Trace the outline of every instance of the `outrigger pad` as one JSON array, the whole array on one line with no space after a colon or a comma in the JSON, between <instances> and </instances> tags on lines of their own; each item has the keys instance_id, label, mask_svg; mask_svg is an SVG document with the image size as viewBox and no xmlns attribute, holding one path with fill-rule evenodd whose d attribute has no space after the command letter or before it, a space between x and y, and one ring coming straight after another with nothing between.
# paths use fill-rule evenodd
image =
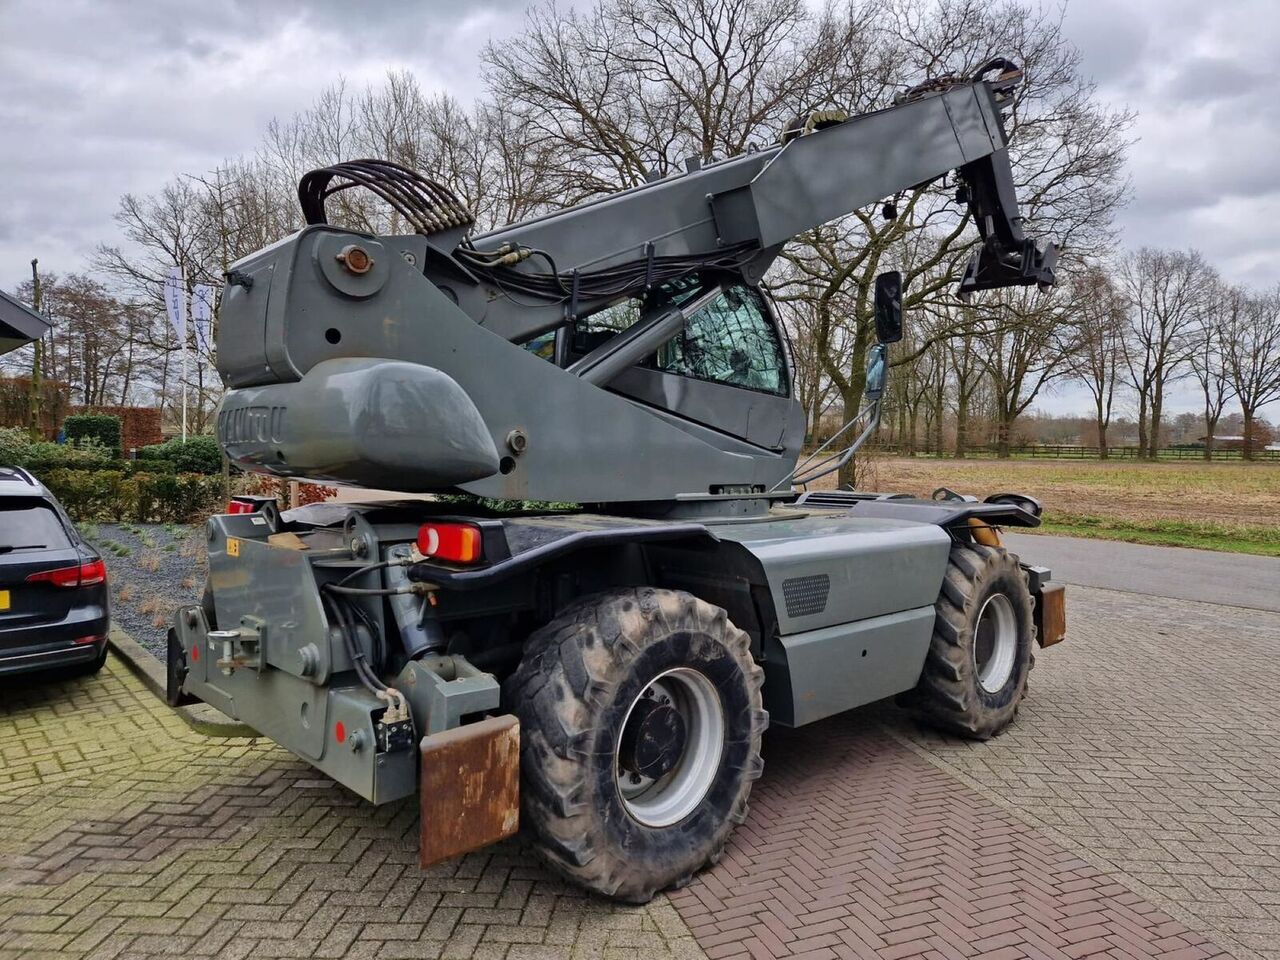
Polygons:
<instances>
[{"instance_id":1,"label":"outrigger pad","mask_svg":"<svg viewBox=\"0 0 1280 960\"><path fill-rule=\"evenodd\" d=\"M520 736L518 718L510 714L489 718L422 738L420 749L420 863L423 867L472 851L514 835L519 825L519 770Z\"/></svg>"}]
</instances>

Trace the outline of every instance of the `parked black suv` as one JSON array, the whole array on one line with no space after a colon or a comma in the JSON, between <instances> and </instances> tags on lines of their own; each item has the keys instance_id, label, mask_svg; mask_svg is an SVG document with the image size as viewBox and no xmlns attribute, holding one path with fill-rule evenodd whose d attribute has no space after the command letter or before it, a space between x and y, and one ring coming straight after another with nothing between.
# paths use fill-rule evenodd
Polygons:
<instances>
[{"instance_id":1,"label":"parked black suv","mask_svg":"<svg viewBox=\"0 0 1280 960\"><path fill-rule=\"evenodd\" d=\"M95 673L105 661L109 623L109 600L105 566L99 553L82 538L54 496L28 472L20 468L0 467L0 676L32 670L65 668L77 673Z\"/></svg>"}]
</instances>

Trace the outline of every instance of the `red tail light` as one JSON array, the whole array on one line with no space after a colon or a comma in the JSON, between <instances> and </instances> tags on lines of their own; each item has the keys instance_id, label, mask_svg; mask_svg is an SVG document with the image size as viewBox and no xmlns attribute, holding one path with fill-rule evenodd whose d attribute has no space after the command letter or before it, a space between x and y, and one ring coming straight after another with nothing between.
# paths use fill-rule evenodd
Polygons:
<instances>
[{"instance_id":1,"label":"red tail light","mask_svg":"<svg viewBox=\"0 0 1280 960\"><path fill-rule=\"evenodd\" d=\"M434 523L424 525L420 528L417 539L418 550L425 556L458 563L472 563L480 560L482 555L482 540L480 528L468 524L454 523Z\"/></svg>"},{"instance_id":2,"label":"red tail light","mask_svg":"<svg viewBox=\"0 0 1280 960\"><path fill-rule=\"evenodd\" d=\"M255 512L256 508L254 503L233 499L227 505L226 514L247 514Z\"/></svg>"},{"instance_id":3,"label":"red tail light","mask_svg":"<svg viewBox=\"0 0 1280 960\"><path fill-rule=\"evenodd\" d=\"M30 575L26 578L27 582L47 582L59 587L70 588L93 585L105 582L106 578L105 564L100 558L82 564L39 572Z\"/></svg>"}]
</instances>

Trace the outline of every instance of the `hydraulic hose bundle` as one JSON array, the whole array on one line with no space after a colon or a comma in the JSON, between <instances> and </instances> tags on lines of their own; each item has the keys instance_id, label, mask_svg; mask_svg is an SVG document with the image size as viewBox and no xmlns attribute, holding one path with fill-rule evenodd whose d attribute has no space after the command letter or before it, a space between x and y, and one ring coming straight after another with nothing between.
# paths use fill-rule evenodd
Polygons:
<instances>
[{"instance_id":1,"label":"hydraulic hose bundle","mask_svg":"<svg viewBox=\"0 0 1280 960\"><path fill-rule=\"evenodd\" d=\"M325 206L326 199L333 194L359 186L367 189L385 201L411 225L416 232L427 235L473 224L475 218L466 206L448 187L426 178L414 171L389 161L373 159L363 159L343 162L308 172L299 180L298 193L301 209L308 224L328 224Z\"/></svg>"}]
</instances>

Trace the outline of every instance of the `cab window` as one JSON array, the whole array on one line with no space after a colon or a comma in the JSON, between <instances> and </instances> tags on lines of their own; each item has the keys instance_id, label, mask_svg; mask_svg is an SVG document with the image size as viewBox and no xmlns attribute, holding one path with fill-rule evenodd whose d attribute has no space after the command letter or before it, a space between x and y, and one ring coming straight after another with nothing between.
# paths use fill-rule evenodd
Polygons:
<instances>
[{"instance_id":1,"label":"cab window","mask_svg":"<svg viewBox=\"0 0 1280 960\"><path fill-rule=\"evenodd\" d=\"M688 319L683 332L658 349L656 368L669 373L784 396L788 393L786 369L776 330L770 321L760 293L753 288L737 286L728 289Z\"/></svg>"}]
</instances>

